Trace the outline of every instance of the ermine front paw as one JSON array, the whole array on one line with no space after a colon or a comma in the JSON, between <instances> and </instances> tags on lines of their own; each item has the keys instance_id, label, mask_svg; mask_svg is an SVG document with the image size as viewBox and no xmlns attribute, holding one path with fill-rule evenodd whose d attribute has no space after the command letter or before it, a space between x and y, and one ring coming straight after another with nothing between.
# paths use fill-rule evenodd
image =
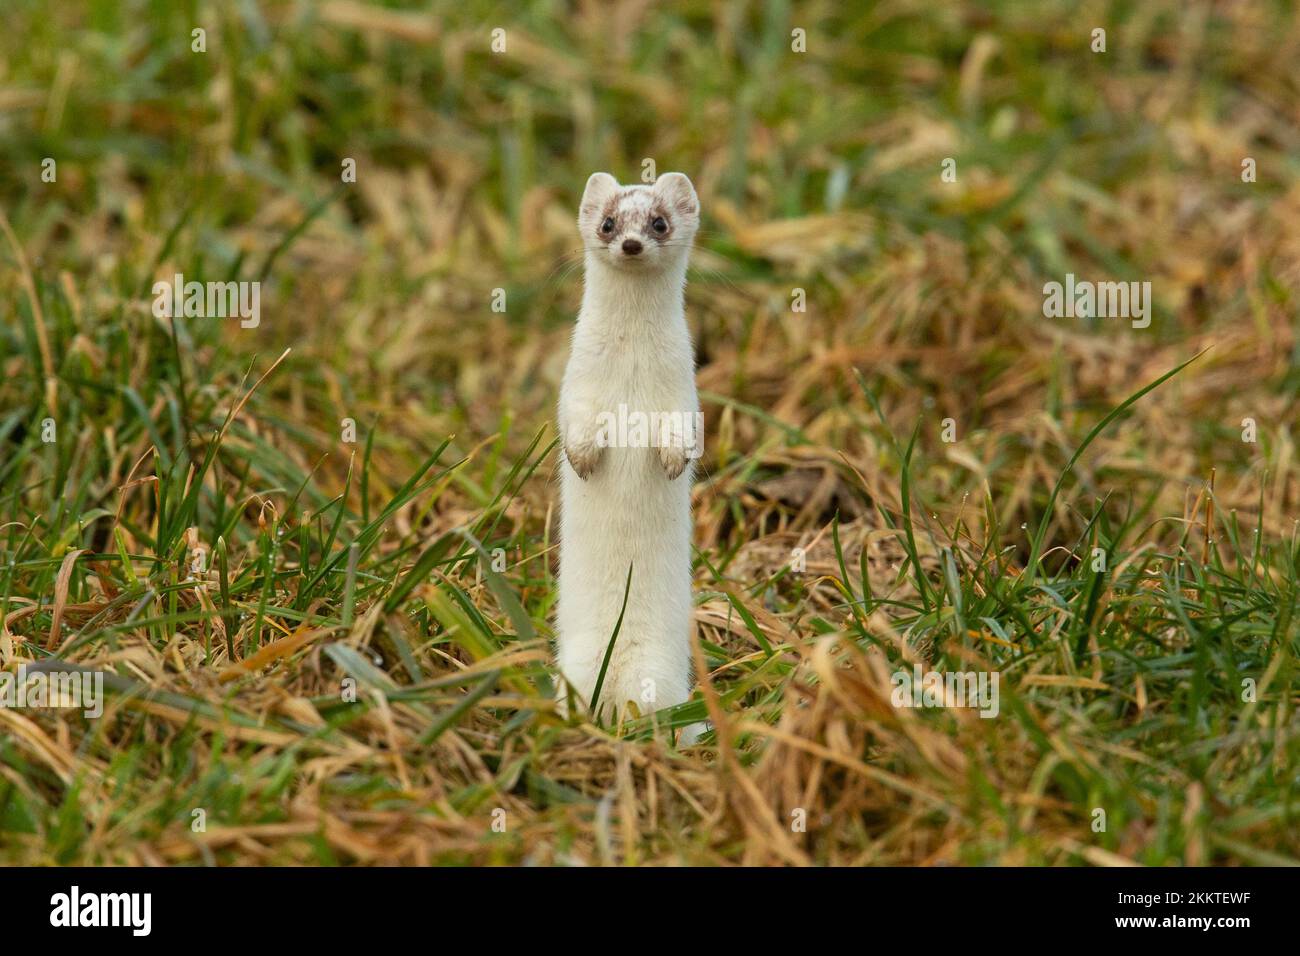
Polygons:
<instances>
[{"instance_id":1,"label":"ermine front paw","mask_svg":"<svg viewBox=\"0 0 1300 956\"><path fill-rule=\"evenodd\" d=\"M586 480L595 470L601 458L604 449L595 443L581 442L564 445L564 453L572 468L581 479Z\"/></svg>"},{"instance_id":2,"label":"ermine front paw","mask_svg":"<svg viewBox=\"0 0 1300 956\"><path fill-rule=\"evenodd\" d=\"M658 458L669 480L673 480L680 476L684 470L689 459L685 448L677 445L665 445L658 448Z\"/></svg>"}]
</instances>

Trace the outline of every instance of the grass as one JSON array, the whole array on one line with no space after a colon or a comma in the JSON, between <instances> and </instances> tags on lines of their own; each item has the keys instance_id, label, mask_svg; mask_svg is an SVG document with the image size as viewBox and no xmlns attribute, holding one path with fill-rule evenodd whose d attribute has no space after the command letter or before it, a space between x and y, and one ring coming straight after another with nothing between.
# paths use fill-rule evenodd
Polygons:
<instances>
[{"instance_id":1,"label":"grass","mask_svg":"<svg viewBox=\"0 0 1300 956\"><path fill-rule=\"evenodd\" d=\"M887 4L684 2L640 7L330 2L40 4L17 0L0 46L0 666L86 667L106 673L107 714L0 708L0 859L7 863L1292 864L1300 860L1296 665L1300 487L1296 456L1300 181L1296 11L1285 4ZM699 693L689 704L614 727L556 715L550 657L556 530L554 402L579 292L576 196L594 168L635 180L646 156L695 180L705 212L687 294L709 431L695 502ZM1066 275L1152 282L1153 323L1043 317L1041 287ZM152 316L152 282L180 271L190 280L261 280L262 322ZM1000 715L891 705L891 673L917 662L932 670L997 672ZM697 748L675 748L672 730L708 718L714 729ZM794 27L807 30L807 54L789 52Z\"/></svg>"}]
</instances>

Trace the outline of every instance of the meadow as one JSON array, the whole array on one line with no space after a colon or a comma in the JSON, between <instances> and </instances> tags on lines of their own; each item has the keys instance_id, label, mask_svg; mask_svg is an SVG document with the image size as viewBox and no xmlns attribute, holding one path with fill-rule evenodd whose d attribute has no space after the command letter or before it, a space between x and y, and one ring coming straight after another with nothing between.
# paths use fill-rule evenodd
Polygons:
<instances>
[{"instance_id":1,"label":"meadow","mask_svg":"<svg viewBox=\"0 0 1300 956\"><path fill-rule=\"evenodd\" d=\"M0 707L0 862L30 864L1267 865L1300 863L1300 724L1297 717L1300 338L1300 15L1292 3L1058 2L495 2L9 0L0 51L0 666L74 667L103 673L106 713ZM632 183L648 169L691 176L704 212L686 293L707 430L694 500L698 693L690 703L614 725L556 715L551 658L558 496L555 403L582 283L576 202L592 170ZM1044 314L1044 285L1066 279L1150 283L1150 322ZM897 707L893 674L914 669L998 675L997 717L961 707ZM155 282L258 282L259 318L158 314ZM677 747L674 730L703 719L713 728L697 747Z\"/></svg>"}]
</instances>

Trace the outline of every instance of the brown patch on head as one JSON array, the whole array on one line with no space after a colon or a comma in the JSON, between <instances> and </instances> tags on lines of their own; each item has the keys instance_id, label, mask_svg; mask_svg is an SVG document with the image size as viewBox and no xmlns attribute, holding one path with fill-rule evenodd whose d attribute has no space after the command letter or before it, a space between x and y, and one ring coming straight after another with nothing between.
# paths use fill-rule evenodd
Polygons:
<instances>
[{"instance_id":1,"label":"brown patch on head","mask_svg":"<svg viewBox=\"0 0 1300 956\"><path fill-rule=\"evenodd\" d=\"M674 220L668 207L657 201L651 209L646 233L652 238L660 242L666 241L674 234L675 228ZM667 230L661 234L655 232L651 224L659 217L663 218L667 226Z\"/></svg>"},{"instance_id":2,"label":"brown patch on head","mask_svg":"<svg viewBox=\"0 0 1300 956\"><path fill-rule=\"evenodd\" d=\"M585 215L595 215L599 210L601 219L613 214L611 212L616 208L619 200L619 194L616 192L606 198L605 202L601 204L594 200L588 202L581 207L581 212Z\"/></svg>"},{"instance_id":3,"label":"brown patch on head","mask_svg":"<svg viewBox=\"0 0 1300 956\"><path fill-rule=\"evenodd\" d=\"M662 193L650 186L634 185L620 188L605 194L600 201L592 199L583 205L582 221L584 230L589 230L601 244L611 245L621 238L637 238L662 244L676 240L680 232L688 231L691 220L681 212L677 195ZM654 222L661 218L666 226L664 233L655 232ZM601 230L606 220L612 220L613 228L608 234ZM693 209L695 204L688 201L686 205Z\"/></svg>"},{"instance_id":4,"label":"brown patch on head","mask_svg":"<svg viewBox=\"0 0 1300 956\"><path fill-rule=\"evenodd\" d=\"M595 221L595 233L598 240L605 243L611 242L613 238L621 233L623 224L623 218L619 212L620 193L616 192L608 198ZM602 230L603 222L609 218L614 218L615 228L607 235Z\"/></svg>"}]
</instances>

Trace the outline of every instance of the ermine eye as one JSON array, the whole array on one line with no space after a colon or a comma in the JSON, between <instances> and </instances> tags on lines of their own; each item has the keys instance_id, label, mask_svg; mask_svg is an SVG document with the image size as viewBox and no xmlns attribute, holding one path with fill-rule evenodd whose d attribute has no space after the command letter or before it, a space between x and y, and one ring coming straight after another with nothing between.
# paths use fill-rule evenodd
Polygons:
<instances>
[{"instance_id":1,"label":"ermine eye","mask_svg":"<svg viewBox=\"0 0 1300 956\"><path fill-rule=\"evenodd\" d=\"M662 235L666 233L668 229L668 225L666 221L663 217L656 217L651 224L653 231L657 234Z\"/></svg>"},{"instance_id":2,"label":"ermine eye","mask_svg":"<svg viewBox=\"0 0 1300 956\"><path fill-rule=\"evenodd\" d=\"M609 235L613 233L615 226L614 219L607 217L603 222L601 226L601 232L606 235Z\"/></svg>"}]
</instances>

